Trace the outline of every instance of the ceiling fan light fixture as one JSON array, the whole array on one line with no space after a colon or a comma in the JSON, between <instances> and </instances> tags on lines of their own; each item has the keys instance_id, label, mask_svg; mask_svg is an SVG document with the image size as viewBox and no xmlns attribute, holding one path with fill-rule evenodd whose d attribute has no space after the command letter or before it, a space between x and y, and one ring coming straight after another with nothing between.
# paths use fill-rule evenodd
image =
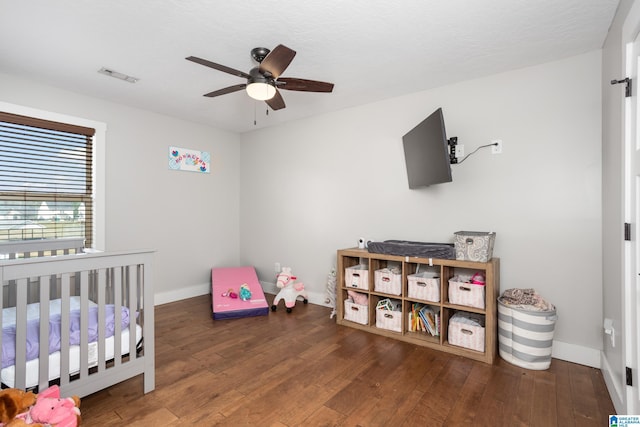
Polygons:
<instances>
[{"instance_id":1,"label":"ceiling fan light fixture","mask_svg":"<svg viewBox=\"0 0 640 427\"><path fill-rule=\"evenodd\" d=\"M214 69L229 74L246 79L246 84L237 84L204 94L204 96L210 98L236 92L245 89L248 96L256 100L263 101L273 110L279 110L286 107L284 100L279 90L311 92L333 92L333 83L305 79L280 77L296 55L295 51L283 45L279 44L271 51L265 48L256 48L251 51L252 56L260 65L253 68L248 73L198 57L188 55L185 59Z\"/></svg>"},{"instance_id":2,"label":"ceiling fan light fixture","mask_svg":"<svg viewBox=\"0 0 640 427\"><path fill-rule=\"evenodd\" d=\"M274 85L269 83L261 82L255 82L247 84L246 89L247 94L252 98L258 100L268 100L274 97L276 93L276 89Z\"/></svg>"}]
</instances>

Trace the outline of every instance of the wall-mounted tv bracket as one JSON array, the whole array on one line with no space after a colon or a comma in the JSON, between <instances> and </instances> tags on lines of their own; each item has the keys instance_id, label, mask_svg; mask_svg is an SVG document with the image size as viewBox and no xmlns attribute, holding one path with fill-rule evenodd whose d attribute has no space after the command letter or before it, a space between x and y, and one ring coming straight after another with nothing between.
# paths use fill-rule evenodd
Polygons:
<instances>
[{"instance_id":1,"label":"wall-mounted tv bracket","mask_svg":"<svg viewBox=\"0 0 640 427\"><path fill-rule=\"evenodd\" d=\"M621 83L625 83L625 97L631 97L632 95L632 79L631 79L627 77L627 78L619 80L611 80L611 85L619 84Z\"/></svg>"},{"instance_id":2,"label":"wall-mounted tv bracket","mask_svg":"<svg viewBox=\"0 0 640 427\"><path fill-rule=\"evenodd\" d=\"M449 147L449 154L450 164L457 164L458 160L456 156L457 137L452 137L447 140Z\"/></svg>"}]
</instances>

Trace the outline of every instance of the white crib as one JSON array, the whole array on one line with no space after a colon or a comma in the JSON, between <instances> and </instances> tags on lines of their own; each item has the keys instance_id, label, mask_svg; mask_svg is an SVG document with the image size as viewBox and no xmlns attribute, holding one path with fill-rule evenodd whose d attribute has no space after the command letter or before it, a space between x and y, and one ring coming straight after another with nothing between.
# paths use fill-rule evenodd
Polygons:
<instances>
[{"instance_id":1,"label":"white crib","mask_svg":"<svg viewBox=\"0 0 640 427\"><path fill-rule=\"evenodd\" d=\"M12 243L0 243L0 305L3 309L0 319L0 347L2 351L2 367L0 374L3 386L25 389L38 388L42 391L53 382L59 384L63 395L85 396L140 374L144 374L144 394L155 388L154 343L154 307L151 263L153 252L146 250L123 252L83 252L81 239L52 239ZM50 351L50 335L58 338L59 351ZM107 325L110 312L113 321ZM16 357L4 359L13 352ZM33 357L34 347L38 355ZM91 334L96 339L90 342Z\"/></svg>"}]
</instances>

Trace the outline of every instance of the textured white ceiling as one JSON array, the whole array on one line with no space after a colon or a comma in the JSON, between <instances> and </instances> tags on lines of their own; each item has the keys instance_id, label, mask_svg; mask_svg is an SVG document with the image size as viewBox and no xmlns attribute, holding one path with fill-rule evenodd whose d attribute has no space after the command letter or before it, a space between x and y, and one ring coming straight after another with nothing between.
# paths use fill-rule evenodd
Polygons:
<instances>
[{"instance_id":1,"label":"textured white ceiling","mask_svg":"<svg viewBox=\"0 0 640 427\"><path fill-rule=\"evenodd\" d=\"M69 90L241 133L259 128L517 68L547 62L601 48L619 0L321 0L245 0L241 1L197 0L0 0L0 73L13 74ZM283 76L334 82L333 94L281 91L288 108L266 114L266 104L251 100L243 90L215 98L203 98L204 93L243 82L243 79L184 60L190 54L247 72L254 66L249 50L260 45L271 49L281 43L298 52ZM103 66L141 79L134 85L96 73Z\"/></svg>"}]
</instances>

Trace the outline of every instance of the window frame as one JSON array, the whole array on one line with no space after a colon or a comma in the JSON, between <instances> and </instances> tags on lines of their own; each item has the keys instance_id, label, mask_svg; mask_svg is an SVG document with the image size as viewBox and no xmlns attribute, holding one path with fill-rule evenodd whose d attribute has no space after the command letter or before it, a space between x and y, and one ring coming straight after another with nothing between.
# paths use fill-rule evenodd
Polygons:
<instances>
[{"instance_id":1,"label":"window frame","mask_svg":"<svg viewBox=\"0 0 640 427\"><path fill-rule=\"evenodd\" d=\"M92 249L105 251L105 171L105 151L106 125L105 123L68 115L12 104L4 102L0 102L0 110L10 113L45 120L53 121L78 126L96 129L93 137L92 152L93 164L92 173L93 187L92 191L93 201L93 222Z\"/></svg>"}]
</instances>

